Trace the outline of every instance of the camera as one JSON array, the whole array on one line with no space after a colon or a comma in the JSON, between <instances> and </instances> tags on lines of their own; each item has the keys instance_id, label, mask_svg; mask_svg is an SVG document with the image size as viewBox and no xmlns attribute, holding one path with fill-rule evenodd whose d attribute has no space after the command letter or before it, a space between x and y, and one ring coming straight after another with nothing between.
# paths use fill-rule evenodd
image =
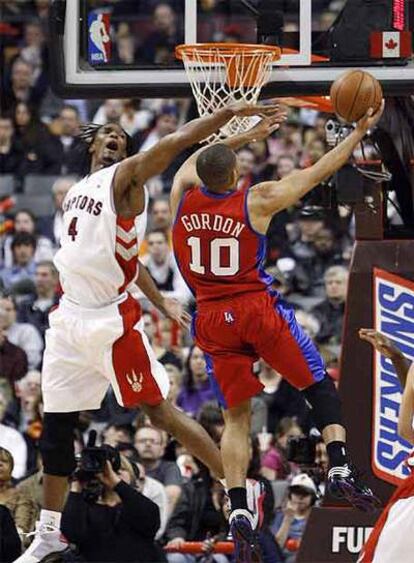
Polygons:
<instances>
[{"instance_id":1,"label":"camera","mask_svg":"<svg viewBox=\"0 0 414 563\"><path fill-rule=\"evenodd\" d=\"M79 467L77 473L78 479L81 480L87 481L96 476L97 473L101 473L105 470L106 462L110 462L114 471L116 472L120 469L121 461L119 452L117 450L106 444L100 446L96 446L96 432L91 430L87 445L81 453Z\"/></svg>"},{"instance_id":2,"label":"camera","mask_svg":"<svg viewBox=\"0 0 414 563\"><path fill-rule=\"evenodd\" d=\"M91 430L87 445L81 453L77 470L76 470L72 478L82 483L82 495L86 502L95 503L103 495L105 488L104 484L98 479L97 474L104 472L107 460L111 463L112 468L116 472L120 469L121 461L119 452L110 446L105 444L101 446L96 446L96 432Z\"/></svg>"},{"instance_id":3,"label":"camera","mask_svg":"<svg viewBox=\"0 0 414 563\"><path fill-rule=\"evenodd\" d=\"M289 439L288 444L288 451L287 455L288 461L295 463L298 465L311 466L315 466L316 440L310 437L295 437Z\"/></svg>"}]
</instances>

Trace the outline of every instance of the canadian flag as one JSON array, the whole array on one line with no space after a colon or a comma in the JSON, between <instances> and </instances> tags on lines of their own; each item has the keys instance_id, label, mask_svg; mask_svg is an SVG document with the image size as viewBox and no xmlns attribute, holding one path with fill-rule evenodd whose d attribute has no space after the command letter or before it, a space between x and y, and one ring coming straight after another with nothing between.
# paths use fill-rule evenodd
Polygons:
<instances>
[{"instance_id":1,"label":"canadian flag","mask_svg":"<svg viewBox=\"0 0 414 563\"><path fill-rule=\"evenodd\" d=\"M385 31L383 32L372 32L370 36L370 43L371 49L370 54L371 58L378 58L382 59L387 58L403 58L410 57L412 50L411 32L405 31Z\"/></svg>"}]
</instances>

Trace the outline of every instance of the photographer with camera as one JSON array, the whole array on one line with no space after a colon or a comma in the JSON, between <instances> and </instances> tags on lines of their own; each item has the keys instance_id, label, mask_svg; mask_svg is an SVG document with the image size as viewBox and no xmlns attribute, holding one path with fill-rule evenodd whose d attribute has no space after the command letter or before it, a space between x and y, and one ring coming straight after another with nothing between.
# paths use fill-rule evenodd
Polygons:
<instances>
[{"instance_id":1,"label":"photographer with camera","mask_svg":"<svg viewBox=\"0 0 414 563\"><path fill-rule=\"evenodd\" d=\"M69 542L77 545L80 556L89 562L102 562L117 561L143 563L160 561L158 550L153 542L160 524L159 508L155 503L136 490L136 477L129 461L110 446L94 447L90 441L87 448L82 452L79 468L74 474L70 493L62 517L62 531Z\"/></svg>"}]
</instances>

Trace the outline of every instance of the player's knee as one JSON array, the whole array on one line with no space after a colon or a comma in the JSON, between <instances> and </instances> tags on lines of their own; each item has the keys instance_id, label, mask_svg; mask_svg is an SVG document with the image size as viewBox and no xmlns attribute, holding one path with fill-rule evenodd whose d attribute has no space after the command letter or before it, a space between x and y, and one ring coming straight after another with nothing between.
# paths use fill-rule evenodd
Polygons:
<instances>
[{"instance_id":1,"label":"player's knee","mask_svg":"<svg viewBox=\"0 0 414 563\"><path fill-rule=\"evenodd\" d=\"M251 419L251 408L250 401L246 401L239 405L225 410L223 414L226 426L227 427L235 425L239 428L243 428L247 431L250 431Z\"/></svg>"},{"instance_id":2,"label":"player's knee","mask_svg":"<svg viewBox=\"0 0 414 563\"><path fill-rule=\"evenodd\" d=\"M174 408L168 401L164 401L157 405L142 405L143 410L148 416L150 418L151 424L161 429L168 431L172 426L174 422L175 417L174 416Z\"/></svg>"},{"instance_id":3,"label":"player's knee","mask_svg":"<svg viewBox=\"0 0 414 563\"><path fill-rule=\"evenodd\" d=\"M74 429L76 425L78 417L78 413L45 413L43 423L43 430L40 442L40 447L45 473L57 476L68 476L74 471L76 464L74 450Z\"/></svg>"},{"instance_id":4,"label":"player's knee","mask_svg":"<svg viewBox=\"0 0 414 563\"><path fill-rule=\"evenodd\" d=\"M332 424L337 424L342 425L341 406L341 402L336 388L332 380L328 375L323 380L314 384L303 391L303 393L312 407L312 415L319 430L321 431L326 427Z\"/></svg>"}]
</instances>

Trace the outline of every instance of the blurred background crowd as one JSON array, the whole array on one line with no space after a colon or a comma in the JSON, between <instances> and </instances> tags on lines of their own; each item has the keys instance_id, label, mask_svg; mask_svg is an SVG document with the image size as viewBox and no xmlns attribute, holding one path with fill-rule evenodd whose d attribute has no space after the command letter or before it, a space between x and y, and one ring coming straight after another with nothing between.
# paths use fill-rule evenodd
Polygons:
<instances>
[{"instance_id":1,"label":"blurred background crowd","mask_svg":"<svg viewBox=\"0 0 414 563\"><path fill-rule=\"evenodd\" d=\"M48 0L26 1L2 1L0 11L1 102L0 106L0 503L9 509L24 547L29 544L41 503L42 468L38 446L42 425L41 366L49 312L59 300L59 281L53 262L62 232L62 203L70 187L87 171L79 150L78 130L82 123L118 121L132 137L137 151L146 149L196 115L195 104L189 99L142 99L62 100L51 92L48 73L47 34ZM137 554L143 545L180 547L185 540L202 540L207 561L226 562L226 555L210 555L213 542L226 536L226 497L214 477L167 435L151 426L140 411L121 409L110 391L99 411L80 413L75 448L80 454L91 430L97 431L99 443L105 443L121 454L119 471L106 474L97 493L75 476L64 516L64 532L83 560L163 561L162 549L141 559ZM351 208L336 205L327 210L320 205L327 187L322 187L300 204L277 215L269 228L266 268L274 277L275 286L296 311L299 322L319 346L331 377L338 382L342 332L349 264L354 237L354 221ZM299 392L261 361L255 368L265 390L253 401L250 477L265 479L268 495L265 527L277 561L293 561L312 506L323 498L327 453L315 428L307 405ZM166 366L171 382L170 400L179 408L199 420L219 443L224 421L210 388L203 353L180 330L142 299L146 331L158 359ZM328 116L309 109L290 109L287 122L269 139L248 145L238 152L241 190L259 181L282 178L294 170L312 165L327 152L325 128ZM151 197L149 229L140 255L161 292L177 298L192 312L195 305L174 261L171 246L171 218L168 196L174 174L188 154L182 155L161 175L148 182ZM126 64L138 56L150 62L172 55L174 45L183 41L179 21L183 2L151 0L142 3L148 16L148 34L144 50L133 39L135 1L90 2L90 6L112 7L119 20L115 30L117 57ZM88 516L96 504L107 506L107 513L99 515L98 540L91 546ZM344 2L322 1L321 25L328 25ZM122 528L136 555L122 553L122 541L108 534L108 524ZM240 29L232 24L220 30L222 40L244 40ZM225 18L224 1L200 1L200 10L220 12ZM179 563L194 562L194 556L170 552L167 560Z\"/></svg>"}]
</instances>

